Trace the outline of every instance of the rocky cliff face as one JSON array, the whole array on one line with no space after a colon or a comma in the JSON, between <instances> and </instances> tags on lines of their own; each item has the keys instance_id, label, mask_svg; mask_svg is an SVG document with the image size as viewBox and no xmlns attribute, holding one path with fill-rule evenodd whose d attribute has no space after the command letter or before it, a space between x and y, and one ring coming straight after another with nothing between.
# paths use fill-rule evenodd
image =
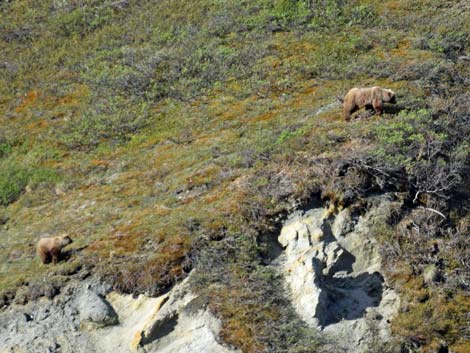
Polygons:
<instances>
[{"instance_id":1,"label":"rocky cliff face","mask_svg":"<svg viewBox=\"0 0 470 353\"><path fill-rule=\"evenodd\" d=\"M277 241L285 248L273 263L285 276L286 286L298 315L311 327L322 331L329 344L327 350L334 352L342 351L356 353L374 351L378 344L387 344L391 339L389 324L399 306L399 299L381 272L381 259L373 230L386 220L394 204L388 196L369 198L367 210L357 211L347 208L335 214L324 208L316 208L292 214L282 228ZM71 352L104 353L125 352L193 353L197 352L228 353L237 351L223 345L218 338L221 324L204 305L198 305L198 298L190 289L191 276L165 294L156 298L117 294L105 286L92 280L79 284L71 284L52 300L45 299L22 306L12 306L0 314L0 352Z\"/></svg>"},{"instance_id":2,"label":"rocky cliff face","mask_svg":"<svg viewBox=\"0 0 470 353\"><path fill-rule=\"evenodd\" d=\"M338 349L333 348L328 352L378 352L375 348L378 341L382 344L391 340L389 324L399 306L399 299L382 272L381 259L373 230L375 225L382 223L388 216L392 202L387 196L368 199L371 207L361 214L345 209L333 215L321 207L291 215L277 238L284 248L276 264L283 274L295 309L300 317L313 328L321 331L339 345ZM52 301L43 298L38 302L30 303L25 307L13 306L0 313L0 352L202 352L230 352L234 351L219 342L220 322L211 313L204 309L194 311L187 309L195 298L189 289L175 289L170 293L157 298L123 296L96 285L86 283L67 287ZM430 270L423 273L424 282L429 285L438 282L435 265L430 265Z\"/></svg>"},{"instance_id":3,"label":"rocky cliff face","mask_svg":"<svg viewBox=\"0 0 470 353\"><path fill-rule=\"evenodd\" d=\"M369 198L370 209L361 215L356 215L349 209L345 209L335 215L331 215L327 209L317 208L293 214L284 225L278 239L285 250L277 260L280 270L284 273L288 289L297 312L308 324L321 330L339 344L338 348L348 352L367 352L379 341L383 343L390 340L389 322L399 307L399 297L389 286L381 271L381 259L373 232L374 226L385 220L389 213L392 203L388 197Z\"/></svg>"},{"instance_id":4,"label":"rocky cliff face","mask_svg":"<svg viewBox=\"0 0 470 353\"><path fill-rule=\"evenodd\" d=\"M121 295L115 292L110 292L103 286L89 282L79 286L71 285L52 301L46 300L30 303L25 306L12 306L6 311L0 314L0 352L31 353L57 352L66 353L117 353L146 352L173 353L196 352L223 353L238 352L220 344L217 339L221 324L207 309L191 304L197 298L189 291L187 279L165 295L155 298L151 298L141 295L134 299L132 295Z\"/></svg>"}]
</instances>

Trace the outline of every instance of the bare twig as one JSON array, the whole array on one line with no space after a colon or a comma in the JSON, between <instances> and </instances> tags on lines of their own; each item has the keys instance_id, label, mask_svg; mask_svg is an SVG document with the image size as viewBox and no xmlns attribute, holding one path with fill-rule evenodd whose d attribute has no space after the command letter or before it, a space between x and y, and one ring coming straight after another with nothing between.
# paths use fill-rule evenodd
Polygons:
<instances>
[{"instance_id":1,"label":"bare twig","mask_svg":"<svg viewBox=\"0 0 470 353\"><path fill-rule=\"evenodd\" d=\"M421 192L419 191L417 191L413 200L413 204L415 204Z\"/></svg>"},{"instance_id":2,"label":"bare twig","mask_svg":"<svg viewBox=\"0 0 470 353\"><path fill-rule=\"evenodd\" d=\"M419 208L421 208L432 212L440 216L444 219L446 219L446 216L442 213L439 211L432 208L420 206Z\"/></svg>"},{"instance_id":3,"label":"bare twig","mask_svg":"<svg viewBox=\"0 0 470 353\"><path fill-rule=\"evenodd\" d=\"M122 1L117 1L110 3L102 5L97 8L101 9L103 8L110 7L123 6L127 6L128 4L128 0L120 0Z\"/></svg>"},{"instance_id":4,"label":"bare twig","mask_svg":"<svg viewBox=\"0 0 470 353\"><path fill-rule=\"evenodd\" d=\"M420 228L414 221L410 222L413 224L413 227L419 237L420 233Z\"/></svg>"},{"instance_id":5,"label":"bare twig","mask_svg":"<svg viewBox=\"0 0 470 353\"><path fill-rule=\"evenodd\" d=\"M383 170L379 168L371 166L367 164L363 163L359 163L353 162L353 164L358 165L356 166L362 167L366 169L372 170L377 172L385 176L390 177L390 174L389 174Z\"/></svg>"}]
</instances>

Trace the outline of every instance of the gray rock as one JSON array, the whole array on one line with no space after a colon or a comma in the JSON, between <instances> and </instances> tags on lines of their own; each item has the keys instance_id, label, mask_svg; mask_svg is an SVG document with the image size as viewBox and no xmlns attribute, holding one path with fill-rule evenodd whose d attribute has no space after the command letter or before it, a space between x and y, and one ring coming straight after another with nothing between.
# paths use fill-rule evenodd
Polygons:
<instances>
[{"instance_id":1,"label":"gray rock","mask_svg":"<svg viewBox=\"0 0 470 353\"><path fill-rule=\"evenodd\" d=\"M0 353L11 352L42 353L46 352L57 353L95 353L91 338L88 334L80 331L78 316L75 299L79 289L72 285L52 300L45 298L30 302L26 305L13 305L0 312Z\"/></svg>"},{"instance_id":2,"label":"gray rock","mask_svg":"<svg viewBox=\"0 0 470 353\"><path fill-rule=\"evenodd\" d=\"M79 313L79 317L82 327L86 329L103 327L117 324L119 320L117 314L108 302L97 294L88 289L84 289L77 299L77 305Z\"/></svg>"},{"instance_id":3,"label":"gray rock","mask_svg":"<svg viewBox=\"0 0 470 353\"><path fill-rule=\"evenodd\" d=\"M333 235L337 238L343 236L348 233L352 231L354 228L354 223L351 218L350 212L348 208L346 208L337 214L332 225L332 231Z\"/></svg>"},{"instance_id":4,"label":"gray rock","mask_svg":"<svg viewBox=\"0 0 470 353\"><path fill-rule=\"evenodd\" d=\"M132 295L121 295L115 292L106 293L106 298L99 294L107 292L107 287L92 279L84 283L71 283L52 300L45 298L29 302L26 306L12 305L0 313L0 353L116 353L157 353L193 353L197 352L220 353L239 353L238 351L225 347L218 342L218 335L222 324L203 306L193 310L188 309L195 298L188 285L188 278L162 297L152 298L141 295L135 299Z\"/></svg>"}]
</instances>

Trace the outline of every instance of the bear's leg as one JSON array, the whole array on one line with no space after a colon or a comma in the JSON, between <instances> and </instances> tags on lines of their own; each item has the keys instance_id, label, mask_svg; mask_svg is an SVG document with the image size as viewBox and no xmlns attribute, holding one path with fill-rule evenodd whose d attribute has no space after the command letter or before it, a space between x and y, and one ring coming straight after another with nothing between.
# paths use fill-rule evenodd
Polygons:
<instances>
[{"instance_id":1,"label":"bear's leg","mask_svg":"<svg viewBox=\"0 0 470 353\"><path fill-rule=\"evenodd\" d=\"M375 111L376 115L380 116L382 113L383 109L382 102L379 100L374 100L372 105Z\"/></svg>"},{"instance_id":2,"label":"bear's leg","mask_svg":"<svg viewBox=\"0 0 470 353\"><path fill-rule=\"evenodd\" d=\"M352 108L345 107L343 111L343 116L346 121L350 121L351 119L351 115L359 109L357 106L350 107Z\"/></svg>"},{"instance_id":3,"label":"bear's leg","mask_svg":"<svg viewBox=\"0 0 470 353\"><path fill-rule=\"evenodd\" d=\"M39 255L41 260L43 264L48 264L50 262L50 258L48 253L41 252Z\"/></svg>"},{"instance_id":4,"label":"bear's leg","mask_svg":"<svg viewBox=\"0 0 470 353\"><path fill-rule=\"evenodd\" d=\"M359 110L360 108L360 107L356 105L351 109L350 113L351 115Z\"/></svg>"},{"instance_id":5,"label":"bear's leg","mask_svg":"<svg viewBox=\"0 0 470 353\"><path fill-rule=\"evenodd\" d=\"M60 251L54 250L55 251L51 251L52 261L55 265L57 263L59 259Z\"/></svg>"}]
</instances>

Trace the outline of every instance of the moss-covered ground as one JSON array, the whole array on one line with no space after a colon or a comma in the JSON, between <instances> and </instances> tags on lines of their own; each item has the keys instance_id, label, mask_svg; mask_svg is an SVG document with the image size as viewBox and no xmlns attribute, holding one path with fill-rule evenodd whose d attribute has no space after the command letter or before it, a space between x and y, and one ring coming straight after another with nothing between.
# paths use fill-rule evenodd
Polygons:
<instances>
[{"instance_id":1,"label":"moss-covered ground","mask_svg":"<svg viewBox=\"0 0 470 353\"><path fill-rule=\"evenodd\" d=\"M195 267L200 267L194 285L223 322L222 339L246 352L309 352L322 345L316 334L300 323L281 290L281 279L266 264L264 245L259 238L276 230L278 217L315 196L339 205L356 202L371 192L394 191L407 201L397 220L381 230L385 250L392 254L391 275L405 303L393 326L401 346L430 353L444 341L454 352L469 352L468 312L470 304L468 279L469 193L468 96L470 17L467 1L379 1L371 0L314 2L287 0L219 1L215 0L105 1L47 1L17 0L0 3L0 286L5 302L45 278L60 280L75 267L87 266L122 291L156 295L166 290ZM378 85L396 90L399 105L387 108L383 117L364 117L348 123L342 120L338 99L353 86ZM74 240L70 259L54 267L40 264L34 249L40 236L68 233ZM453 279L428 285L422 281L422 273L432 264ZM415 214L419 206L443 211L447 219L443 223ZM441 250L437 256L421 256L438 242ZM419 220L427 233L419 236L412 230ZM340 165L352 166L349 173L337 172ZM428 246L418 251L416 243Z\"/></svg>"}]
</instances>

